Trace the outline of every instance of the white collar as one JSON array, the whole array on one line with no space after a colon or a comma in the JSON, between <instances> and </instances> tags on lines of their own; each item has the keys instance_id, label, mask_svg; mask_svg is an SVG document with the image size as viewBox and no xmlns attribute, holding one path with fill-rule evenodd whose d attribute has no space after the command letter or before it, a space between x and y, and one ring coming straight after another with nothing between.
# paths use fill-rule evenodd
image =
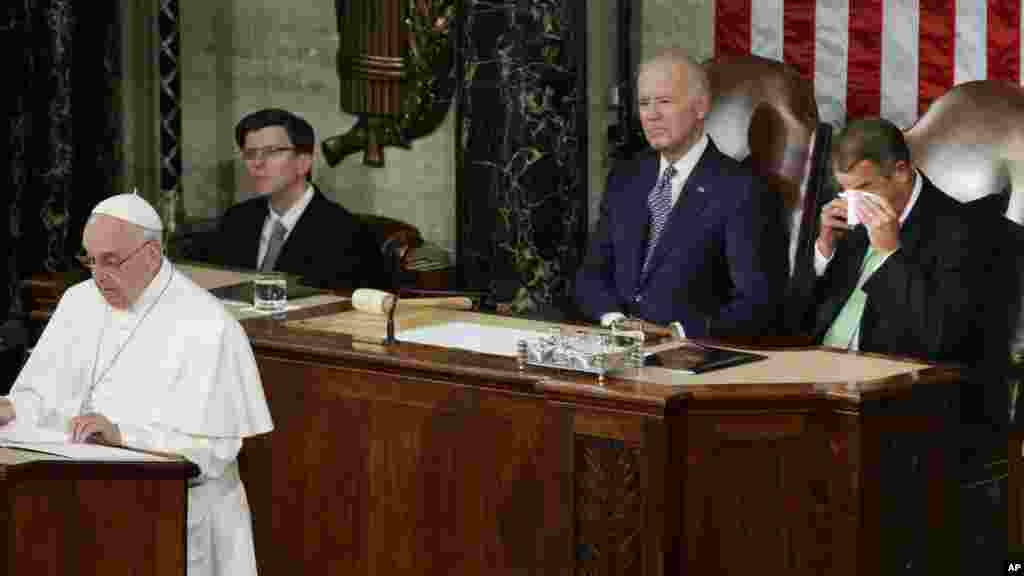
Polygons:
<instances>
[{"instance_id":1,"label":"white collar","mask_svg":"<svg viewBox=\"0 0 1024 576\"><path fill-rule=\"evenodd\" d=\"M901 214L899 220L900 226L902 226L916 202L919 196L923 186L923 175L915 168L914 173L915 181L911 196Z\"/></svg>"},{"instance_id":2,"label":"white collar","mask_svg":"<svg viewBox=\"0 0 1024 576\"><path fill-rule=\"evenodd\" d=\"M304 212L306 208L313 198L314 192L312 185L308 185L302 196L283 214L279 216L270 208L270 204L268 201L268 211L271 219L277 219L290 232Z\"/></svg>"},{"instance_id":3,"label":"white collar","mask_svg":"<svg viewBox=\"0 0 1024 576\"><path fill-rule=\"evenodd\" d=\"M659 171L658 170L659 177L671 163L677 170L676 178L682 177L684 180L688 177L708 146L709 138L706 133L702 130L701 136L682 157L674 162L670 162L664 156L660 156Z\"/></svg>"}]
</instances>

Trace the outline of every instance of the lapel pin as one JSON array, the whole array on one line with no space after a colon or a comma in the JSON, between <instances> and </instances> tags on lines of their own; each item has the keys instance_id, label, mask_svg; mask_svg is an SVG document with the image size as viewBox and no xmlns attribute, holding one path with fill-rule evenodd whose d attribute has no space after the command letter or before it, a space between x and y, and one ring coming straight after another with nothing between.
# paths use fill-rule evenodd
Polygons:
<instances>
[{"instance_id":1,"label":"lapel pin","mask_svg":"<svg viewBox=\"0 0 1024 576\"><path fill-rule=\"evenodd\" d=\"M703 194L704 192L705 191L703 186L698 186L697 188L697 192Z\"/></svg>"}]
</instances>

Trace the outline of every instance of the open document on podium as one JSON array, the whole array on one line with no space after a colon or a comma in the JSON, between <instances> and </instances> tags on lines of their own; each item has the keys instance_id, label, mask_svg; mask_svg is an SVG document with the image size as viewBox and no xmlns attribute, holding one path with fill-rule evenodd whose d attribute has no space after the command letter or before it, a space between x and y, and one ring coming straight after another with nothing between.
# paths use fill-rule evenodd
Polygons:
<instances>
[{"instance_id":1,"label":"open document on podium","mask_svg":"<svg viewBox=\"0 0 1024 576\"><path fill-rule=\"evenodd\" d=\"M168 458L141 452L92 443L71 443L67 432L22 424L16 420L0 428L0 446L15 448L53 455L75 460L106 461L151 461L166 462Z\"/></svg>"}]
</instances>

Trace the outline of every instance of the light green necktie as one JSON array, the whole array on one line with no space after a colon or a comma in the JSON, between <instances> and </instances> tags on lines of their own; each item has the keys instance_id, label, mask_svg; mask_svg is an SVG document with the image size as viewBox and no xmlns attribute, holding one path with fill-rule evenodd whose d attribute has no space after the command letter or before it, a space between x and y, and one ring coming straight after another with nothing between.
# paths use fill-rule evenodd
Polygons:
<instances>
[{"instance_id":1,"label":"light green necktie","mask_svg":"<svg viewBox=\"0 0 1024 576\"><path fill-rule=\"evenodd\" d=\"M862 316L867 298L867 294L862 289L863 285L877 269L883 260L882 254L869 247L863 259L860 276L856 286L830 327L823 340L823 345L847 349L851 347L853 338Z\"/></svg>"}]
</instances>

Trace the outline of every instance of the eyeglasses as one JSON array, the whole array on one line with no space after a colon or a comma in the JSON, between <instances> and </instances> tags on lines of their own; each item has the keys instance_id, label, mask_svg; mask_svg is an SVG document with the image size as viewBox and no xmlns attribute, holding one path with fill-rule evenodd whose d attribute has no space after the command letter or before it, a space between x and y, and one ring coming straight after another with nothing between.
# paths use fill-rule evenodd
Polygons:
<instances>
[{"instance_id":1,"label":"eyeglasses","mask_svg":"<svg viewBox=\"0 0 1024 576\"><path fill-rule=\"evenodd\" d=\"M84 251L75 257L81 265L91 271L95 271L98 268L104 268L120 270L122 266L143 249L151 241L144 241L142 244L122 259L114 261L97 261L96 258L88 255Z\"/></svg>"},{"instance_id":2,"label":"eyeglasses","mask_svg":"<svg viewBox=\"0 0 1024 576\"><path fill-rule=\"evenodd\" d=\"M248 148L240 150L238 154L242 160L247 161L265 160L272 157L277 157L285 152L295 150L294 146L269 146L257 148Z\"/></svg>"}]
</instances>

